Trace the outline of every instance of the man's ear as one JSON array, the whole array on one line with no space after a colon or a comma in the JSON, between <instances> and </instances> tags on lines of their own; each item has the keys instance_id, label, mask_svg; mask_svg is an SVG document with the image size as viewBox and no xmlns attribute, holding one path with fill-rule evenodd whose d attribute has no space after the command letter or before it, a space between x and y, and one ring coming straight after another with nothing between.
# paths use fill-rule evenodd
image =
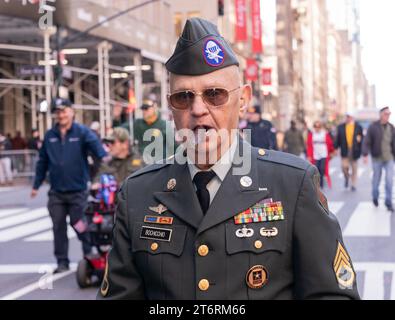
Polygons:
<instances>
[{"instance_id":1,"label":"man's ear","mask_svg":"<svg viewBox=\"0 0 395 320\"><path fill-rule=\"evenodd\" d=\"M240 112L245 112L249 105L252 98L252 88L251 86L247 84L248 85L243 85L241 89L240 106Z\"/></svg>"}]
</instances>

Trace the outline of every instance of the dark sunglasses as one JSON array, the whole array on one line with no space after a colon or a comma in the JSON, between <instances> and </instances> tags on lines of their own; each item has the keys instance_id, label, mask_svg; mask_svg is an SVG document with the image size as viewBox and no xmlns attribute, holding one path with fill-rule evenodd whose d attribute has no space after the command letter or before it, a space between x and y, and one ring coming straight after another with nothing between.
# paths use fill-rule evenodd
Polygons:
<instances>
[{"instance_id":1,"label":"dark sunglasses","mask_svg":"<svg viewBox=\"0 0 395 320\"><path fill-rule=\"evenodd\" d=\"M210 88L206 89L202 92L197 92L190 90L176 92L172 94L168 95L170 102L171 106L175 109L180 110L184 110L190 108L195 100L196 96L201 96L203 101L207 106L212 107L218 107L227 104L229 101L230 94L240 89L239 87L232 90L228 90L223 88Z\"/></svg>"}]
</instances>

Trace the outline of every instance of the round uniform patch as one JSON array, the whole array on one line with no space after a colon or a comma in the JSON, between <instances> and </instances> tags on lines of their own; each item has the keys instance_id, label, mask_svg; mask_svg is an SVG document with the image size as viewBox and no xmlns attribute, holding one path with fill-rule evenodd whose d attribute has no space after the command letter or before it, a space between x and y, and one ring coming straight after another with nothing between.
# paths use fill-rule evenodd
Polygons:
<instances>
[{"instance_id":1,"label":"round uniform patch","mask_svg":"<svg viewBox=\"0 0 395 320\"><path fill-rule=\"evenodd\" d=\"M203 55L205 60L208 65L215 67L221 66L224 63L225 59L225 52L223 48L219 43L219 42L214 39L208 39L205 43L203 50Z\"/></svg>"},{"instance_id":2,"label":"round uniform patch","mask_svg":"<svg viewBox=\"0 0 395 320\"><path fill-rule=\"evenodd\" d=\"M266 269L262 266L258 265L253 267L247 272L246 277L246 282L249 288L254 289L259 289L261 288L267 283L268 279L267 273Z\"/></svg>"}]
</instances>

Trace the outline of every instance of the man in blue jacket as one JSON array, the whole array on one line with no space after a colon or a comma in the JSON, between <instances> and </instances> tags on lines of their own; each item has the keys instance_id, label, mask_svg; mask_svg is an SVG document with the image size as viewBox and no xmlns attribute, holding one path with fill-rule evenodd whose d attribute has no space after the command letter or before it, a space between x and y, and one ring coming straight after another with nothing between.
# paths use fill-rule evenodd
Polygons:
<instances>
[{"instance_id":1,"label":"man in blue jacket","mask_svg":"<svg viewBox=\"0 0 395 320\"><path fill-rule=\"evenodd\" d=\"M54 243L54 252L58 265L54 273L69 271L67 224L66 217L70 215L70 224L76 232L82 244L84 255L88 255L91 251L84 212L87 204L87 183L89 179L89 173L87 156L89 152L101 159L107 155L97 136L88 128L74 121L74 111L69 100L57 99L55 108L57 123L53 128L47 131L39 156L39 160L36 167L36 174L31 196L34 198L46 176L47 171L49 171L50 186L48 208L53 223Z\"/></svg>"}]
</instances>

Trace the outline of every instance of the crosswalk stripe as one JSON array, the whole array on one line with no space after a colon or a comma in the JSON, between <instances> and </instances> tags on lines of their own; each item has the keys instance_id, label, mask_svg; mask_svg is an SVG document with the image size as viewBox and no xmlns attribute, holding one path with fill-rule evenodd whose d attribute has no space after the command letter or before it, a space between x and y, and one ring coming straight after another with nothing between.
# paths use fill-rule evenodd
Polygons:
<instances>
[{"instance_id":1,"label":"crosswalk stripe","mask_svg":"<svg viewBox=\"0 0 395 320\"><path fill-rule=\"evenodd\" d=\"M22 187L1 187L0 189L0 193L14 191L16 191L24 188Z\"/></svg>"},{"instance_id":2,"label":"crosswalk stripe","mask_svg":"<svg viewBox=\"0 0 395 320\"><path fill-rule=\"evenodd\" d=\"M33 283L20 289L0 298L0 300L15 300L32 292L41 288L42 283L39 281L37 281ZM45 282L50 281L50 283L53 283L58 280L66 277L75 272L75 269L72 269L68 271L63 273L52 275L49 276L44 283L44 288L45 286Z\"/></svg>"},{"instance_id":3,"label":"crosswalk stripe","mask_svg":"<svg viewBox=\"0 0 395 320\"><path fill-rule=\"evenodd\" d=\"M39 208L34 210L25 212L26 213L11 216L11 217L1 219L0 222L0 229L15 225L20 224L24 222L30 221L47 216L48 216L48 212L46 208Z\"/></svg>"},{"instance_id":4,"label":"crosswalk stripe","mask_svg":"<svg viewBox=\"0 0 395 320\"><path fill-rule=\"evenodd\" d=\"M358 172L358 178L360 178L365 174L366 170L366 168L362 168L364 169L359 169Z\"/></svg>"},{"instance_id":5,"label":"crosswalk stripe","mask_svg":"<svg viewBox=\"0 0 395 320\"><path fill-rule=\"evenodd\" d=\"M357 272L364 272L364 289L361 293L361 298L365 300L383 300L385 297L385 288L384 273L389 272L387 273L395 274L395 263L371 262L354 262L354 267ZM395 284L393 280L392 282L391 295L390 299L393 300L395 299Z\"/></svg>"},{"instance_id":6,"label":"crosswalk stripe","mask_svg":"<svg viewBox=\"0 0 395 320\"><path fill-rule=\"evenodd\" d=\"M29 242L52 241L54 240L53 235L53 231L51 230L49 230L30 237L24 239L24 241ZM76 234L73 228L69 226L68 227L67 233L69 239L76 238Z\"/></svg>"},{"instance_id":7,"label":"crosswalk stripe","mask_svg":"<svg viewBox=\"0 0 395 320\"><path fill-rule=\"evenodd\" d=\"M329 203L329 208L331 212L335 215L337 215L344 205L344 202L339 202L333 201Z\"/></svg>"},{"instance_id":8,"label":"crosswalk stripe","mask_svg":"<svg viewBox=\"0 0 395 320\"><path fill-rule=\"evenodd\" d=\"M38 273L45 273L55 269L57 265L58 264L52 263L41 263L39 264L8 264L0 265L0 274L17 274ZM75 270L77 265L76 263L71 263L70 265L70 269Z\"/></svg>"},{"instance_id":9,"label":"crosswalk stripe","mask_svg":"<svg viewBox=\"0 0 395 320\"><path fill-rule=\"evenodd\" d=\"M28 223L18 226L0 231L0 242L5 242L13 240L20 238L39 232L52 228L52 224L51 220L47 217L33 222Z\"/></svg>"},{"instance_id":10,"label":"crosswalk stripe","mask_svg":"<svg viewBox=\"0 0 395 320\"><path fill-rule=\"evenodd\" d=\"M8 208L6 209L0 209L0 218L8 217L9 216L24 212L25 211L29 209L27 208Z\"/></svg>"},{"instance_id":11,"label":"crosswalk stripe","mask_svg":"<svg viewBox=\"0 0 395 320\"><path fill-rule=\"evenodd\" d=\"M348 236L379 237L389 237L391 234L391 214L387 212L386 208L380 208L376 209L370 202L361 202L354 211L346 226L344 230L344 236Z\"/></svg>"}]
</instances>

